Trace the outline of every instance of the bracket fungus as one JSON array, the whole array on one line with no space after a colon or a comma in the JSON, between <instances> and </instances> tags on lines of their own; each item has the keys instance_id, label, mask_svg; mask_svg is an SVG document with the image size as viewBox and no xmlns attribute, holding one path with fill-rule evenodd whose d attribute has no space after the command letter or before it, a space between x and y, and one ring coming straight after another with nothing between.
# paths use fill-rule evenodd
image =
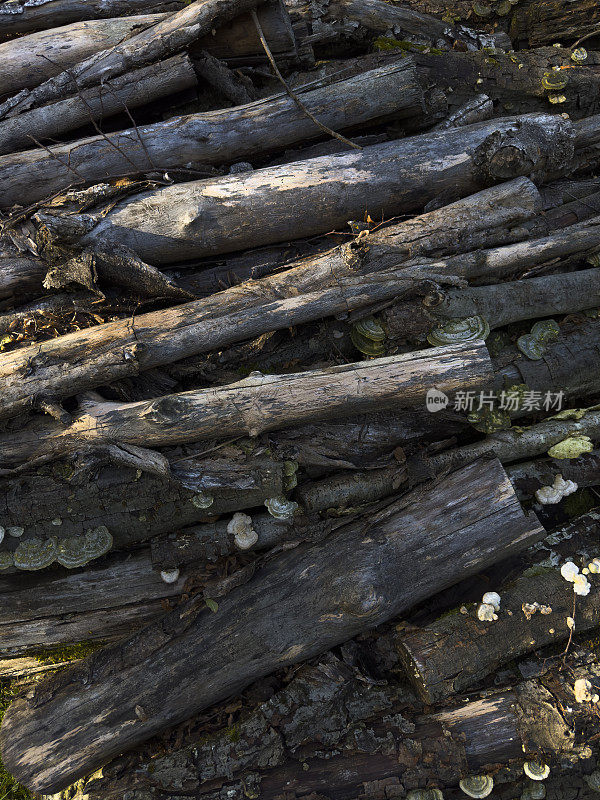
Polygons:
<instances>
[{"instance_id":1,"label":"bracket fungus","mask_svg":"<svg viewBox=\"0 0 600 800\"><path fill-rule=\"evenodd\" d=\"M494 621L498 619L496 612L496 610L493 605L485 603L480 603L477 608L477 616L480 621L490 622Z\"/></svg>"},{"instance_id":2,"label":"bracket fungus","mask_svg":"<svg viewBox=\"0 0 600 800\"><path fill-rule=\"evenodd\" d=\"M555 478L552 486L543 486L535 492L535 496L538 502L544 505L551 504L557 504L565 497L573 493L577 490L578 486L574 481L564 479L561 474L557 474Z\"/></svg>"},{"instance_id":3,"label":"bracket fungus","mask_svg":"<svg viewBox=\"0 0 600 800\"><path fill-rule=\"evenodd\" d=\"M600 770L594 770L591 774L584 776L584 780L589 788L593 791L600 793Z\"/></svg>"},{"instance_id":4,"label":"bracket fungus","mask_svg":"<svg viewBox=\"0 0 600 800\"><path fill-rule=\"evenodd\" d=\"M574 459L585 453L591 452L594 448L593 444L588 436L578 434L573 436L569 437L554 445L548 451L548 456L559 460L564 459Z\"/></svg>"},{"instance_id":5,"label":"bracket fungus","mask_svg":"<svg viewBox=\"0 0 600 800\"><path fill-rule=\"evenodd\" d=\"M545 763L529 761L524 763L523 768L525 775L535 781L542 781L548 777L550 773L550 767Z\"/></svg>"},{"instance_id":6,"label":"bracket fungus","mask_svg":"<svg viewBox=\"0 0 600 800\"><path fill-rule=\"evenodd\" d=\"M14 561L13 554L9 552L5 551L0 551L0 571L8 569L14 566Z\"/></svg>"},{"instance_id":7,"label":"bracket fungus","mask_svg":"<svg viewBox=\"0 0 600 800\"><path fill-rule=\"evenodd\" d=\"M525 356L531 360L537 360L541 359L545 352L548 345L558 339L560 335L560 329L555 320L544 321L536 322L533 326L530 333L520 336L517 341L517 347ZM553 100L549 97L550 102L563 102L557 99Z\"/></svg>"},{"instance_id":8,"label":"bracket fungus","mask_svg":"<svg viewBox=\"0 0 600 800\"><path fill-rule=\"evenodd\" d=\"M299 509L298 503L289 500L284 497L274 497L263 501L270 515L277 519L286 520L292 519Z\"/></svg>"},{"instance_id":9,"label":"bracket fungus","mask_svg":"<svg viewBox=\"0 0 600 800\"><path fill-rule=\"evenodd\" d=\"M433 329L427 336L427 340L431 345L436 346L473 342L479 340L484 340L490 335L490 327L487 321L482 316L476 315L475 316L459 319L452 319Z\"/></svg>"},{"instance_id":10,"label":"bracket fungus","mask_svg":"<svg viewBox=\"0 0 600 800\"><path fill-rule=\"evenodd\" d=\"M425 789L413 789L408 792L406 796L406 800L443 800L443 794L441 790L437 788L427 788Z\"/></svg>"},{"instance_id":11,"label":"bracket fungus","mask_svg":"<svg viewBox=\"0 0 600 800\"><path fill-rule=\"evenodd\" d=\"M55 561L57 553L57 541L55 536L45 540L34 537L20 542L14 553L14 566L20 569L28 571L34 571L43 569L49 566Z\"/></svg>"},{"instance_id":12,"label":"bracket fungus","mask_svg":"<svg viewBox=\"0 0 600 800\"><path fill-rule=\"evenodd\" d=\"M588 57L588 54L585 48L581 47L576 47L572 52L570 57L573 62L578 63L582 63L586 61Z\"/></svg>"},{"instance_id":13,"label":"bracket fungus","mask_svg":"<svg viewBox=\"0 0 600 800\"><path fill-rule=\"evenodd\" d=\"M501 597L497 592L489 591L484 594L482 598L482 603L492 605L497 612L500 607L501 601Z\"/></svg>"},{"instance_id":14,"label":"bracket fungus","mask_svg":"<svg viewBox=\"0 0 600 800\"><path fill-rule=\"evenodd\" d=\"M160 576L163 582L169 584L173 584L179 579L180 573L179 568L174 569L161 571Z\"/></svg>"},{"instance_id":15,"label":"bracket fungus","mask_svg":"<svg viewBox=\"0 0 600 800\"><path fill-rule=\"evenodd\" d=\"M247 550L253 547L258 541L259 536L252 526L252 519L250 516L240 512L236 512L228 524L227 529L228 534L233 535L235 545L241 550Z\"/></svg>"},{"instance_id":16,"label":"bracket fungus","mask_svg":"<svg viewBox=\"0 0 600 800\"><path fill-rule=\"evenodd\" d=\"M5 533L5 529L2 527L0 527L0 544L3 541Z\"/></svg>"},{"instance_id":17,"label":"bracket fungus","mask_svg":"<svg viewBox=\"0 0 600 800\"><path fill-rule=\"evenodd\" d=\"M85 551L85 538L82 536L72 536L60 540L57 546L56 562L69 569L80 567L85 565L89 559Z\"/></svg>"},{"instance_id":18,"label":"bracket fungus","mask_svg":"<svg viewBox=\"0 0 600 800\"><path fill-rule=\"evenodd\" d=\"M88 561L97 558L109 552L113 544L113 540L112 536L106 527L102 525L87 531L84 536L85 542L85 551L88 556Z\"/></svg>"},{"instance_id":19,"label":"bracket fungus","mask_svg":"<svg viewBox=\"0 0 600 800\"><path fill-rule=\"evenodd\" d=\"M546 796L546 787L542 782L536 781L530 781L521 794L521 800L543 800Z\"/></svg>"},{"instance_id":20,"label":"bracket fungus","mask_svg":"<svg viewBox=\"0 0 600 800\"><path fill-rule=\"evenodd\" d=\"M382 326L373 316L359 321L351 327L350 337L352 342L357 350L363 354L369 356L381 356L385 350L384 343L386 334Z\"/></svg>"},{"instance_id":21,"label":"bracket fungus","mask_svg":"<svg viewBox=\"0 0 600 800\"><path fill-rule=\"evenodd\" d=\"M20 538L24 532L24 528L19 526L11 526L6 529L6 533L10 536L16 538Z\"/></svg>"},{"instance_id":22,"label":"bracket fungus","mask_svg":"<svg viewBox=\"0 0 600 800\"><path fill-rule=\"evenodd\" d=\"M580 678L575 681L573 689L575 697L577 703L591 702L594 701L594 697L599 697L592 693L592 684L587 678Z\"/></svg>"},{"instance_id":23,"label":"bracket fungus","mask_svg":"<svg viewBox=\"0 0 600 800\"><path fill-rule=\"evenodd\" d=\"M206 509L210 507L214 502L214 498L211 494L204 492L197 492L191 499L192 504L196 507L200 509Z\"/></svg>"},{"instance_id":24,"label":"bracket fungus","mask_svg":"<svg viewBox=\"0 0 600 800\"><path fill-rule=\"evenodd\" d=\"M467 795L472 798L478 799L487 797L492 791L494 784L493 778L488 775L471 775L459 781L460 789Z\"/></svg>"}]
</instances>

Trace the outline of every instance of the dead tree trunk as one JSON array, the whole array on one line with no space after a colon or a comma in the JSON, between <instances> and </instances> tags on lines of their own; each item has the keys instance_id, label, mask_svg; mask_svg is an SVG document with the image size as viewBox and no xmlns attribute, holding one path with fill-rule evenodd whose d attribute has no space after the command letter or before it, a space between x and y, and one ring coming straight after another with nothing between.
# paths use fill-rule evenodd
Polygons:
<instances>
[{"instance_id":1,"label":"dead tree trunk","mask_svg":"<svg viewBox=\"0 0 600 800\"><path fill-rule=\"evenodd\" d=\"M457 196L464 196L495 182L523 175L547 179L568 169L572 155L572 130L569 122L559 117L534 115L515 119L497 120L369 147L360 152L317 158L244 174L172 186L125 201L107 215L81 241L84 246L96 246L99 242L125 245L149 263L158 264L194 258L318 234L346 224L348 219L362 219L368 211L373 219L416 210L449 188ZM310 213L297 214L297 208L310 209Z\"/></svg>"},{"instance_id":2,"label":"dead tree trunk","mask_svg":"<svg viewBox=\"0 0 600 800\"><path fill-rule=\"evenodd\" d=\"M136 128L18 154L6 155L0 158L0 178L3 182L2 205L34 202L74 184L93 183L121 176L171 168L189 163L221 164L252 156L322 135L320 130L287 95L278 95L240 107L190 115ZM370 71L362 75L325 86L298 90L301 100L318 120L336 130L394 115L400 118L423 115L423 93L417 78L414 62L408 59L402 63ZM4 121L3 125L18 124L24 114Z\"/></svg>"},{"instance_id":3,"label":"dead tree trunk","mask_svg":"<svg viewBox=\"0 0 600 800\"><path fill-rule=\"evenodd\" d=\"M91 122L104 119L196 85L197 79L193 65L187 55L181 54L165 60L103 82L100 86L84 89L75 96L46 105L0 121L0 155L31 148L38 142L47 140Z\"/></svg>"},{"instance_id":4,"label":"dead tree trunk","mask_svg":"<svg viewBox=\"0 0 600 800\"><path fill-rule=\"evenodd\" d=\"M173 479L137 469L103 463L91 464L89 469L78 472L67 462L56 463L51 470L45 469L12 479L0 479L2 502L0 509L4 527L22 528L24 538L63 538L82 535L88 530L105 524L112 536L115 549L123 549L156 536L193 525L211 516L262 506L266 499L283 495L283 463L263 457L244 458L240 450L229 459L192 458L173 465ZM0 553L12 552L21 540L6 534L0 546Z\"/></svg>"},{"instance_id":5,"label":"dead tree trunk","mask_svg":"<svg viewBox=\"0 0 600 800\"><path fill-rule=\"evenodd\" d=\"M5 715L0 736L4 764L19 781L37 792L55 792L124 750L135 746L165 727L182 720L280 666L309 658L404 611L429 595L526 546L544 533L535 519L526 519L504 472L496 460L471 465L390 506L376 519L361 520L315 547L300 547L265 565L250 582L224 597L216 614L176 612L131 640L84 661L79 671L62 672L59 685L39 684L32 696L16 701ZM84 691L74 683L87 674ZM151 670L153 682L143 679Z\"/></svg>"},{"instance_id":6,"label":"dead tree trunk","mask_svg":"<svg viewBox=\"0 0 600 800\"><path fill-rule=\"evenodd\" d=\"M563 578L558 567L547 564L547 556L554 551L571 556L579 562L583 552L591 559L597 553L597 532L600 514L591 512L550 537L559 542L538 550L538 560L546 564L529 563L521 575L505 586L493 587L501 595L501 605L495 622L483 622L478 619L473 606L467 607L469 613L463 614L457 609L421 628L399 628L393 636L401 661L414 688L425 703L435 703L472 686L502 665L531 651L569 638L570 630L566 622L567 617L574 616L577 632L583 632L596 627L600 621L600 595L597 575L587 575L593 589L587 597L574 596L572 585Z\"/></svg>"},{"instance_id":7,"label":"dead tree trunk","mask_svg":"<svg viewBox=\"0 0 600 800\"><path fill-rule=\"evenodd\" d=\"M557 474L561 474L565 480L571 480L577 483L579 488L597 486L600 481L600 450L596 449L573 460L540 459L514 464L507 468L507 472L520 498L531 498L541 486L551 486Z\"/></svg>"},{"instance_id":8,"label":"dead tree trunk","mask_svg":"<svg viewBox=\"0 0 600 800\"><path fill-rule=\"evenodd\" d=\"M253 376L225 387L169 395L150 401L126 404L107 403L96 395L82 403L81 413L70 426L37 420L21 431L0 437L1 464L5 467L46 456L53 458L84 448L92 448L116 442L145 447L171 445L210 438L222 438L246 434L256 436L263 432L332 417L341 410L348 415L394 406L413 406L423 402L427 391L433 386L449 392L479 389L492 380L491 363L484 343L433 348L434 349L296 374L262 376Z\"/></svg>"},{"instance_id":9,"label":"dead tree trunk","mask_svg":"<svg viewBox=\"0 0 600 800\"><path fill-rule=\"evenodd\" d=\"M153 567L148 550L128 556L113 555L100 566L88 565L82 572L53 571L34 576L22 573L17 576L0 577L0 632L1 636L0 657L17 656L60 645L64 646L91 641L114 641L164 614L164 601L182 595L185 579L184 574L173 583L166 583Z\"/></svg>"},{"instance_id":10,"label":"dead tree trunk","mask_svg":"<svg viewBox=\"0 0 600 800\"><path fill-rule=\"evenodd\" d=\"M573 706L573 694L567 680L555 668L539 679L527 681L493 696L468 702L453 710L424 714L415 698L401 686L368 683L368 676L359 675L330 653L316 664L304 667L269 699L255 706L236 725L200 736L196 732L183 734L183 744L149 759L147 754L129 757L84 782L81 792L91 800L156 800L185 791L198 800L216 800L255 793L266 800L284 797L329 800L399 798L416 789L455 787L459 779L470 774L489 774L496 782L493 797L514 796L501 794L503 783L522 771L523 761L536 759L554 765L559 763L570 780L566 764L576 762L585 749L587 737L575 737L575 730L596 731L598 724L591 703L580 705L567 718L563 708ZM569 674L597 679L598 663L584 654L568 660Z\"/></svg>"}]
</instances>

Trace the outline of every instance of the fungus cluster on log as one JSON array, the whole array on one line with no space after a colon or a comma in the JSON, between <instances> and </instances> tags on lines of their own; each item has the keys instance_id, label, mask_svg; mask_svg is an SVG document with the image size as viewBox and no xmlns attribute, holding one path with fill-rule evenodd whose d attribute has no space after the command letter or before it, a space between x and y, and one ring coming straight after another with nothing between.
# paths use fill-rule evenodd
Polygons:
<instances>
[{"instance_id":1,"label":"fungus cluster on log","mask_svg":"<svg viewBox=\"0 0 600 800\"><path fill-rule=\"evenodd\" d=\"M600 12L593 0L398 0L0 0L0 800L457 800L461 798L591 800L600 793L600 313Z\"/></svg>"}]
</instances>

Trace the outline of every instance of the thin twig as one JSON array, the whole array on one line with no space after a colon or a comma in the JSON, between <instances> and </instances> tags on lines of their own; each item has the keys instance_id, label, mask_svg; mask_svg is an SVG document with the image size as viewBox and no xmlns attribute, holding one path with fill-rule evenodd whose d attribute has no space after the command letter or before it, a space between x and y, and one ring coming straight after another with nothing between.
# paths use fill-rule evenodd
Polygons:
<instances>
[{"instance_id":1,"label":"thin twig","mask_svg":"<svg viewBox=\"0 0 600 800\"><path fill-rule=\"evenodd\" d=\"M583 42L587 40L596 36L600 35L600 27L577 40L572 46L571 49L573 49Z\"/></svg>"},{"instance_id":2,"label":"thin twig","mask_svg":"<svg viewBox=\"0 0 600 800\"><path fill-rule=\"evenodd\" d=\"M320 122L308 109L287 83L280 72L277 66L264 34L255 10L252 10L251 13L259 38L276 76L285 88L289 95L300 109L322 130L326 133L354 149L359 150L363 148Z\"/></svg>"}]
</instances>

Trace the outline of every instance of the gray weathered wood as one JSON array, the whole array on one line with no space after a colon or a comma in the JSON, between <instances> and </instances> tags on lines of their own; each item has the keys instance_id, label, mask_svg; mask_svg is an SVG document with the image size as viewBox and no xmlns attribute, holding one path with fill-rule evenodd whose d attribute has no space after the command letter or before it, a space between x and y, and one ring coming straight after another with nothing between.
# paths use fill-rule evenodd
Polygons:
<instances>
[{"instance_id":1,"label":"gray weathered wood","mask_svg":"<svg viewBox=\"0 0 600 800\"><path fill-rule=\"evenodd\" d=\"M147 447L177 444L210 438L223 438L245 434L256 436L263 432L332 417L338 413L353 414L389 407L410 407L424 402L426 393L433 385L448 392L479 389L493 379L488 351L482 341L466 345L443 347L295 374L264 376L260 373L228 386L168 395L149 401L125 404L109 403L96 396L81 402L81 411L70 426L38 418L22 430L0 436L0 465L8 467L41 457L55 457L87 447L96 447L116 442Z\"/></svg>"},{"instance_id":2,"label":"gray weathered wood","mask_svg":"<svg viewBox=\"0 0 600 800\"><path fill-rule=\"evenodd\" d=\"M23 573L0 578L0 657L17 656L55 646L64 646L91 641L112 641L129 634L136 629L164 614L163 600L179 597L182 593L186 578L184 570L176 582L168 584L162 580L159 572L154 569L148 550L126 556L113 555L99 564L89 564L83 569L70 572L62 569L45 572L43 576Z\"/></svg>"},{"instance_id":3,"label":"gray weathered wood","mask_svg":"<svg viewBox=\"0 0 600 800\"><path fill-rule=\"evenodd\" d=\"M489 461L469 466L416 493L389 505L379 517L363 519L315 546L300 547L265 565L250 581L221 599L217 613L184 614L182 608L128 641L85 660L78 671L63 671L58 684L39 683L31 696L15 701L4 716L0 737L4 764L18 780L35 791L54 792L166 727L180 721L281 666L307 659L406 610L431 594L526 546L544 533L534 516L527 520L498 461Z\"/></svg>"},{"instance_id":4,"label":"gray weathered wood","mask_svg":"<svg viewBox=\"0 0 600 800\"><path fill-rule=\"evenodd\" d=\"M87 88L75 95L0 121L0 155L34 147L37 142L45 142L63 133L91 123L176 93L197 84L196 73L188 55L180 54L165 60L104 81L100 86Z\"/></svg>"},{"instance_id":5,"label":"gray weathered wood","mask_svg":"<svg viewBox=\"0 0 600 800\"><path fill-rule=\"evenodd\" d=\"M50 146L47 150L38 149L0 157L0 179L3 183L0 205L9 206L16 202L31 203L72 185L102 181L120 176L170 168L196 162L218 165L253 156L323 135L320 130L287 95L280 94L239 107L189 115L64 144ZM421 116L424 108L422 90L417 79L414 61L407 59L401 63L380 68L330 85L301 88L296 90L309 110L324 124L338 130L392 115L399 118Z\"/></svg>"},{"instance_id":6,"label":"gray weathered wood","mask_svg":"<svg viewBox=\"0 0 600 800\"><path fill-rule=\"evenodd\" d=\"M458 198L491 184L523 175L546 179L569 168L572 152L572 125L558 116L530 115L515 119L502 119L368 147L360 152L318 158L227 177L172 186L122 202L99 222L81 241L85 244L112 242L126 245L149 263L160 264L318 234L346 224L348 219L362 219L367 212L375 219L416 210L449 188ZM307 209L300 216L296 209Z\"/></svg>"}]
</instances>

